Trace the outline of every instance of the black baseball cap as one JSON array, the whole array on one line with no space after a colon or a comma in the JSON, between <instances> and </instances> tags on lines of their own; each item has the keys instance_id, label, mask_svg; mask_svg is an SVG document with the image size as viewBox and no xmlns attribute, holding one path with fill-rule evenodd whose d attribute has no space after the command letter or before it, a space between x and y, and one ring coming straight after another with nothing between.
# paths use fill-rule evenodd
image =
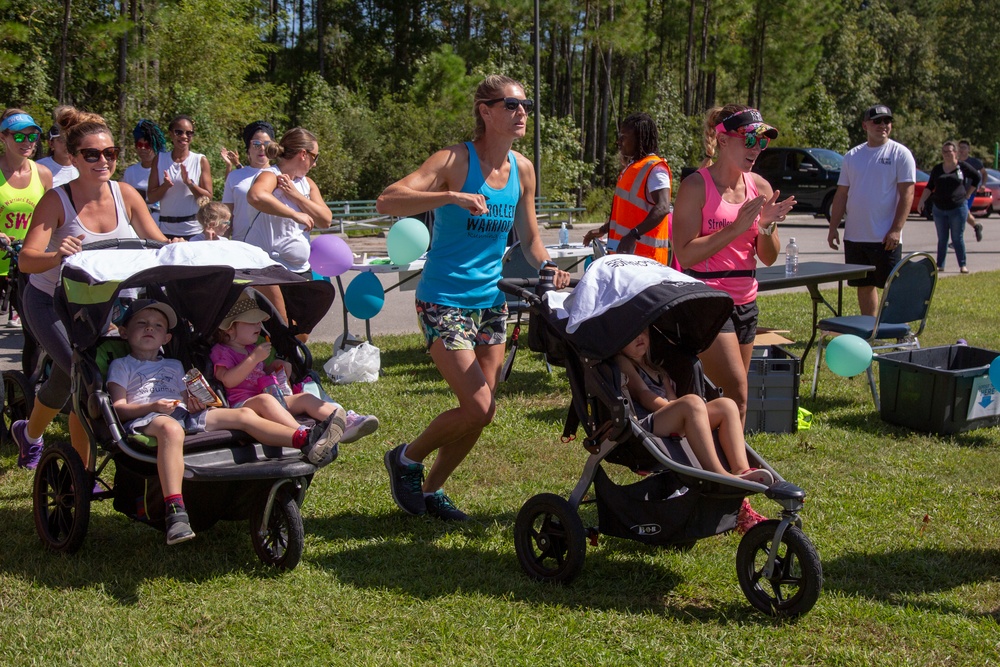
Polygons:
<instances>
[{"instance_id":1,"label":"black baseball cap","mask_svg":"<svg viewBox=\"0 0 1000 667\"><path fill-rule=\"evenodd\" d=\"M880 118L887 117L891 120L893 115L890 109L884 105L874 105L866 110L863 117L864 122Z\"/></svg>"}]
</instances>

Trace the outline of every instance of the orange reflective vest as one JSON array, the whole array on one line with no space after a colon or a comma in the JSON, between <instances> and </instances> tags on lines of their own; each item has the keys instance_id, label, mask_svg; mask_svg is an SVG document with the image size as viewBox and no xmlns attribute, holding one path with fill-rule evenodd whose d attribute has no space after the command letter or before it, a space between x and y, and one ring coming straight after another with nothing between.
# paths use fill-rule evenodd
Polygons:
<instances>
[{"instance_id":1,"label":"orange reflective vest","mask_svg":"<svg viewBox=\"0 0 1000 667\"><path fill-rule=\"evenodd\" d=\"M612 211L608 236L610 245L616 246L618 241L643 221L654 206L645 199L646 183L649 175L654 166L662 163L666 168L673 186L672 174L665 160L655 155L649 155L630 164L622 173L618 180L612 206ZM669 263L669 217L651 231L641 236L637 241L634 253L638 255L651 258L665 265Z\"/></svg>"}]
</instances>

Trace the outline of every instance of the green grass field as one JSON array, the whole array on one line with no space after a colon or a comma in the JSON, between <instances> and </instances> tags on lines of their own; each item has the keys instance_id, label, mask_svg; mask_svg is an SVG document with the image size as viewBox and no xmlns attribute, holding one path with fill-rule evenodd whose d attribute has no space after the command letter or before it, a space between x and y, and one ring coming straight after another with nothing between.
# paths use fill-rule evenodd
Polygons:
<instances>
[{"instance_id":1,"label":"green grass field","mask_svg":"<svg viewBox=\"0 0 1000 667\"><path fill-rule=\"evenodd\" d=\"M785 477L808 490L803 527L822 557L826 587L813 611L794 621L776 621L753 610L739 589L735 572L736 534L703 540L688 552L661 550L606 536L588 551L583 573L566 587L533 583L519 570L511 530L521 503L538 492L569 493L587 456L579 445L559 442L569 391L561 370L548 374L536 354L520 353L511 382L501 386L497 418L446 490L476 521L460 526L402 514L391 501L382 456L388 448L417 434L432 417L454 403L416 336L378 338L385 376L376 383L331 388L334 396L356 410L378 414L383 426L374 436L342 448L338 461L318 474L304 504L306 547L301 565L291 573L277 574L258 564L244 523L221 523L188 544L166 548L162 534L114 512L110 502L96 503L84 548L72 557L45 552L33 528L30 473L17 469L13 446L0 447L0 665L572 665L996 665L1000 652L1000 429L990 428L951 437L928 436L883 423L875 411L863 377L843 380L824 369L818 399L807 398L812 364L802 378L802 405L814 413L813 429L793 435L754 435L750 442ZM924 346L952 344L960 337L981 348L1000 349L998 273L943 278L922 341ZM808 296L800 293L763 296L761 324L791 329L794 339L808 338ZM756 509L776 518L778 505L757 497ZM596 525L596 511L590 505L583 511L585 525ZM316 345L317 364L329 357L329 346ZM58 424L48 433L50 443L62 435Z\"/></svg>"}]
</instances>

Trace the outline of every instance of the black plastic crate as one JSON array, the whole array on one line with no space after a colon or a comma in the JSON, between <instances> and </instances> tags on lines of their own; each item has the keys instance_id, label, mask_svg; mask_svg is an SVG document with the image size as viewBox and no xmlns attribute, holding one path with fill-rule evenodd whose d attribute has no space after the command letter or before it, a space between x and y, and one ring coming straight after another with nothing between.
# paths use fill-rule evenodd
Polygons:
<instances>
[{"instance_id":1,"label":"black plastic crate","mask_svg":"<svg viewBox=\"0 0 1000 667\"><path fill-rule=\"evenodd\" d=\"M800 371L800 359L779 345L754 346L748 377L748 401L745 428L746 432L792 433L797 430L798 418Z\"/></svg>"},{"instance_id":2,"label":"black plastic crate","mask_svg":"<svg viewBox=\"0 0 1000 667\"><path fill-rule=\"evenodd\" d=\"M881 354L875 357L879 364L881 416L884 421L920 431L939 434L952 434L1000 424L1000 397L988 379L989 365L1000 353L995 351L963 345L951 345Z\"/></svg>"}]
</instances>

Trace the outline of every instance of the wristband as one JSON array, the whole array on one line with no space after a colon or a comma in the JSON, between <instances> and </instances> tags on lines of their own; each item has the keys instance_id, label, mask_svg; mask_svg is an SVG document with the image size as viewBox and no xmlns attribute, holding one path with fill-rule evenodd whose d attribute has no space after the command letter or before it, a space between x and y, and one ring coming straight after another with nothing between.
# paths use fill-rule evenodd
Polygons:
<instances>
[{"instance_id":1,"label":"wristband","mask_svg":"<svg viewBox=\"0 0 1000 667\"><path fill-rule=\"evenodd\" d=\"M543 270L548 267L552 267L554 269L558 269L558 265L550 259L548 259L543 261L539 268L539 271Z\"/></svg>"},{"instance_id":2,"label":"wristband","mask_svg":"<svg viewBox=\"0 0 1000 667\"><path fill-rule=\"evenodd\" d=\"M641 234L638 229L638 228L634 228L626 235L633 239L633 240L637 241L641 238Z\"/></svg>"},{"instance_id":3,"label":"wristband","mask_svg":"<svg viewBox=\"0 0 1000 667\"><path fill-rule=\"evenodd\" d=\"M758 225L758 230L760 234L767 236L771 236L776 229L777 225L777 221L776 220L762 227Z\"/></svg>"}]
</instances>

